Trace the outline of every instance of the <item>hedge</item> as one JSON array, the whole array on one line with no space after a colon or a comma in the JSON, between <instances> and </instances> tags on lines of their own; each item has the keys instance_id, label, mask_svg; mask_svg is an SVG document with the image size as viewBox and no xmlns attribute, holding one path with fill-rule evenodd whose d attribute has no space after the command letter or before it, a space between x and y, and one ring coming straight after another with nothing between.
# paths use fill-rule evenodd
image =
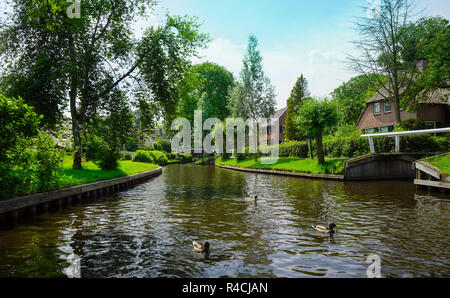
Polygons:
<instances>
[{"instance_id":1,"label":"hedge","mask_svg":"<svg viewBox=\"0 0 450 298\"><path fill-rule=\"evenodd\" d=\"M370 153L368 138L362 138L358 136L350 136L352 137L340 138L332 137L324 138L324 152L326 156L335 158L340 157L356 157L365 155ZM436 137L429 135L412 135L408 136L402 136L400 139L400 146L401 152L447 152L450 147L450 137ZM395 151L395 138L391 137L377 137L373 139L376 152L383 152L387 153Z\"/></svg>"},{"instance_id":2,"label":"hedge","mask_svg":"<svg viewBox=\"0 0 450 298\"><path fill-rule=\"evenodd\" d=\"M150 163L154 163L154 160L151 154L150 155L150 151L144 150L138 150L135 154L133 161L135 162Z\"/></svg>"},{"instance_id":3,"label":"hedge","mask_svg":"<svg viewBox=\"0 0 450 298\"><path fill-rule=\"evenodd\" d=\"M193 158L191 154L185 153L181 153L180 152L179 157L182 163L183 162L192 162L193 160Z\"/></svg>"}]
</instances>

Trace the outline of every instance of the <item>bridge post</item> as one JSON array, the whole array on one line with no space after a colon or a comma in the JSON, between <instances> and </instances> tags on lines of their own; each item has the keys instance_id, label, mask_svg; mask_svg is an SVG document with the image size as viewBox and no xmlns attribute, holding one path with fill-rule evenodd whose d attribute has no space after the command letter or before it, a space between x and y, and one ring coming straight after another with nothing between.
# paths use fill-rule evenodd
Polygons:
<instances>
[{"instance_id":1,"label":"bridge post","mask_svg":"<svg viewBox=\"0 0 450 298\"><path fill-rule=\"evenodd\" d=\"M400 137L401 136L397 135L395 137L395 152L398 153L400 152Z\"/></svg>"},{"instance_id":2,"label":"bridge post","mask_svg":"<svg viewBox=\"0 0 450 298\"><path fill-rule=\"evenodd\" d=\"M373 153L375 153L375 149L374 144L373 137L369 137L370 152Z\"/></svg>"}]
</instances>

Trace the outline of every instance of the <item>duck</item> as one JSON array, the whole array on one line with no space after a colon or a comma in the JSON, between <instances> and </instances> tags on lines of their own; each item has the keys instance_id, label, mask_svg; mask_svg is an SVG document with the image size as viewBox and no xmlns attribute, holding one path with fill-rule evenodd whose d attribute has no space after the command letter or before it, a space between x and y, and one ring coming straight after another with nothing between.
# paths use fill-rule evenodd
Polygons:
<instances>
[{"instance_id":1,"label":"duck","mask_svg":"<svg viewBox=\"0 0 450 298\"><path fill-rule=\"evenodd\" d=\"M193 241L193 244L194 250L198 252L202 252L209 253L210 244L207 240L204 244L196 241Z\"/></svg>"},{"instance_id":2,"label":"duck","mask_svg":"<svg viewBox=\"0 0 450 298\"><path fill-rule=\"evenodd\" d=\"M326 233L333 234L335 233L334 228L338 228L337 227L334 223L330 223L328 227L323 225L313 225L312 227L317 231L322 233Z\"/></svg>"},{"instance_id":3,"label":"duck","mask_svg":"<svg viewBox=\"0 0 450 298\"><path fill-rule=\"evenodd\" d=\"M248 197L244 199L246 202L255 202L256 205L258 197L259 196L254 195L256 196L254 198Z\"/></svg>"}]
</instances>

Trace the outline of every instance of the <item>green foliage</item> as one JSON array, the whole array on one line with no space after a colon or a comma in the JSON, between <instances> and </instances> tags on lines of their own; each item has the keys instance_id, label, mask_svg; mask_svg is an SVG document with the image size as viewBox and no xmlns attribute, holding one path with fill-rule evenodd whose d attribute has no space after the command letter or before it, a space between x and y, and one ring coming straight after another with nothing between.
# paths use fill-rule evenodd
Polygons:
<instances>
[{"instance_id":1,"label":"green foliage","mask_svg":"<svg viewBox=\"0 0 450 298\"><path fill-rule=\"evenodd\" d=\"M24 103L24 101L20 98L8 98L0 94L0 163L5 163L7 151L16 147L18 142L22 139L36 136L38 133L38 128L41 118L34 112L33 108Z\"/></svg>"},{"instance_id":2,"label":"green foliage","mask_svg":"<svg viewBox=\"0 0 450 298\"><path fill-rule=\"evenodd\" d=\"M170 153L171 151L171 144L169 141L162 139L160 139L153 143L153 149L155 150L164 151Z\"/></svg>"},{"instance_id":3,"label":"green foliage","mask_svg":"<svg viewBox=\"0 0 450 298\"><path fill-rule=\"evenodd\" d=\"M136 162L149 163L153 163L162 165L168 163L168 159L167 155L163 152L154 150L138 150L136 153L133 161Z\"/></svg>"},{"instance_id":4,"label":"green foliage","mask_svg":"<svg viewBox=\"0 0 450 298\"><path fill-rule=\"evenodd\" d=\"M223 120L230 115L227 107L228 101L228 91L234 84L234 79L232 73L228 71L223 67L210 62L206 62L201 64L195 65L187 71L184 79L179 87L179 103L177 109L177 114L181 117L188 119L193 125L194 113L196 109L202 110L204 119L213 118L217 118Z\"/></svg>"},{"instance_id":5,"label":"green foliage","mask_svg":"<svg viewBox=\"0 0 450 298\"><path fill-rule=\"evenodd\" d=\"M423 120L419 118L408 118L406 119L402 119L400 123L398 123L398 126L402 129L407 131L416 130L421 130L426 128L424 120Z\"/></svg>"},{"instance_id":6,"label":"green foliage","mask_svg":"<svg viewBox=\"0 0 450 298\"><path fill-rule=\"evenodd\" d=\"M109 144L102 138L95 135L88 135L86 142L87 142L86 149L86 156L89 160L93 160L102 170L116 170L119 164L118 161L121 157L120 153L116 148L111 148Z\"/></svg>"},{"instance_id":7,"label":"green foliage","mask_svg":"<svg viewBox=\"0 0 450 298\"><path fill-rule=\"evenodd\" d=\"M168 163L168 159L165 153L164 152L153 150L155 151L148 151L152 157L154 162L154 163L162 165L162 164L166 164Z\"/></svg>"},{"instance_id":8,"label":"green foliage","mask_svg":"<svg viewBox=\"0 0 450 298\"><path fill-rule=\"evenodd\" d=\"M35 137L27 138L22 138L16 142L16 147L9 150L6 159L0 165L0 185L2 186L0 190L0 199L8 198L16 196L48 191L58 187L58 181L56 175L56 170L58 170L61 164L63 151L55 148L55 144L52 138L49 134L40 131Z\"/></svg>"},{"instance_id":9,"label":"green foliage","mask_svg":"<svg viewBox=\"0 0 450 298\"><path fill-rule=\"evenodd\" d=\"M168 159L171 160L175 160L177 156L176 157L176 153L166 153Z\"/></svg>"},{"instance_id":10,"label":"green foliage","mask_svg":"<svg viewBox=\"0 0 450 298\"><path fill-rule=\"evenodd\" d=\"M151 155L150 151L144 150L138 150L135 154L133 161L135 162L148 163L155 163L155 162L152 155Z\"/></svg>"},{"instance_id":11,"label":"green foliage","mask_svg":"<svg viewBox=\"0 0 450 298\"><path fill-rule=\"evenodd\" d=\"M433 157L425 160L427 162L438 168L441 172L441 173L446 175L450 175L450 154L445 154L447 155L442 155Z\"/></svg>"},{"instance_id":12,"label":"green foliage","mask_svg":"<svg viewBox=\"0 0 450 298\"><path fill-rule=\"evenodd\" d=\"M306 142L295 142L291 141L293 142L288 142L280 144L279 147L279 156L282 157L287 157L306 158L308 155L308 143Z\"/></svg>"},{"instance_id":13,"label":"green foliage","mask_svg":"<svg viewBox=\"0 0 450 298\"><path fill-rule=\"evenodd\" d=\"M382 83L387 79L381 77L374 74L369 75L360 75L349 80L337 88L331 93L332 101L336 103L338 111L339 125L356 125L358 120L364 109L366 101L376 93L378 89L382 87ZM375 89L373 85L375 82Z\"/></svg>"},{"instance_id":14,"label":"green foliage","mask_svg":"<svg viewBox=\"0 0 450 298\"><path fill-rule=\"evenodd\" d=\"M48 191L57 185L57 181L55 177L55 171L59 168L62 154L62 150L56 149L55 144L52 138L49 134L38 131L41 118L21 99L7 98L1 94L0 97L0 197L1 199L38 192Z\"/></svg>"},{"instance_id":15,"label":"green foliage","mask_svg":"<svg viewBox=\"0 0 450 298\"><path fill-rule=\"evenodd\" d=\"M322 133L325 128L334 126L337 121L337 113L334 105L333 105L326 99L321 101L312 98L304 99L304 102L298 111L296 122L298 126L298 129L303 130L305 134L314 137L321 131Z\"/></svg>"},{"instance_id":16,"label":"green foliage","mask_svg":"<svg viewBox=\"0 0 450 298\"><path fill-rule=\"evenodd\" d=\"M233 116L237 117L241 117L245 119L256 119L259 117L267 118L274 114L275 100L274 89L269 80L264 73L262 63L262 58L260 52L257 48L258 46L258 42L255 36L251 35L249 38L247 50L243 60L243 67L240 76L240 80L230 92L228 108Z\"/></svg>"},{"instance_id":17,"label":"green foliage","mask_svg":"<svg viewBox=\"0 0 450 298\"><path fill-rule=\"evenodd\" d=\"M298 129L295 124L295 120L296 112L300 107L301 102L305 97L309 96L308 85L307 80L302 74L297 80L295 85L291 92L291 94L287 102L286 128L286 139L289 140L299 141L305 138Z\"/></svg>"},{"instance_id":18,"label":"green foliage","mask_svg":"<svg viewBox=\"0 0 450 298\"><path fill-rule=\"evenodd\" d=\"M362 156L370 153L369 143L367 138L364 138L355 135L347 137L328 137L324 138L324 152L326 156L331 158L342 157L347 157L349 158ZM400 145L401 149L401 152L448 152L450 137L435 137L428 135L413 135L411 136L402 136ZM384 153L394 152L395 146L395 139L391 137L378 137L374 139L374 143L376 152L386 152Z\"/></svg>"},{"instance_id":19,"label":"green foliage","mask_svg":"<svg viewBox=\"0 0 450 298\"><path fill-rule=\"evenodd\" d=\"M425 59L427 62L427 69L418 72L415 76L412 86L407 91L402 98L402 104L412 111L416 110L420 103L427 100L428 96L437 88L448 88L447 82L450 77L450 28L448 20L440 17L434 17L430 18L423 18L414 23L407 24L401 28L402 40L402 59L414 63L420 59ZM446 101L449 97L441 99Z\"/></svg>"},{"instance_id":20,"label":"green foliage","mask_svg":"<svg viewBox=\"0 0 450 298\"><path fill-rule=\"evenodd\" d=\"M193 158L191 154L185 153L181 153L180 152L179 157L182 163L183 162L188 163L188 162L192 162L193 160Z\"/></svg>"},{"instance_id":21,"label":"green foliage","mask_svg":"<svg viewBox=\"0 0 450 298\"><path fill-rule=\"evenodd\" d=\"M122 153L121 152L121 156L120 160L124 161L128 161L132 160L132 155L130 153L126 152Z\"/></svg>"},{"instance_id":22,"label":"green foliage","mask_svg":"<svg viewBox=\"0 0 450 298\"><path fill-rule=\"evenodd\" d=\"M0 83L0 89L21 94L51 116L61 115L65 109L68 97L73 129L74 168L81 169L81 136L86 126L95 116L109 114L110 102L116 102L117 97L134 93L130 98L143 101L143 94L153 94L144 98L167 115L174 115L174 109L177 98L177 85L190 65L192 56L209 40L208 36L199 32L199 25L196 19L185 17L174 17L168 16L157 25L145 29L139 38L133 34L132 25L139 17L148 16L155 1L145 0L83 1L81 18L68 18L66 12L69 2L61 0L49 1L22 0L13 0L11 4L12 9L8 22L2 24L0 31L0 58L4 67L1 73L9 77ZM141 122L146 122L159 115L140 118ZM152 105L138 105L147 108ZM148 114L140 113L143 117Z\"/></svg>"}]
</instances>

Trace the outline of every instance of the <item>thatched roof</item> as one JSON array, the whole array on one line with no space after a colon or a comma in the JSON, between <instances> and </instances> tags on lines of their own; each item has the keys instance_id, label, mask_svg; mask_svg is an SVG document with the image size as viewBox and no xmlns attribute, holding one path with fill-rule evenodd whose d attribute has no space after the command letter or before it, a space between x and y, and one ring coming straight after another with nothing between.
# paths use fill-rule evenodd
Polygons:
<instances>
[{"instance_id":1,"label":"thatched roof","mask_svg":"<svg viewBox=\"0 0 450 298\"><path fill-rule=\"evenodd\" d=\"M450 105L449 98L450 92L450 88L439 88L425 95L419 95L420 102L426 104L446 104ZM366 102L366 104L385 100L385 99L390 97L388 90L391 87L386 85L382 88Z\"/></svg>"}]
</instances>

